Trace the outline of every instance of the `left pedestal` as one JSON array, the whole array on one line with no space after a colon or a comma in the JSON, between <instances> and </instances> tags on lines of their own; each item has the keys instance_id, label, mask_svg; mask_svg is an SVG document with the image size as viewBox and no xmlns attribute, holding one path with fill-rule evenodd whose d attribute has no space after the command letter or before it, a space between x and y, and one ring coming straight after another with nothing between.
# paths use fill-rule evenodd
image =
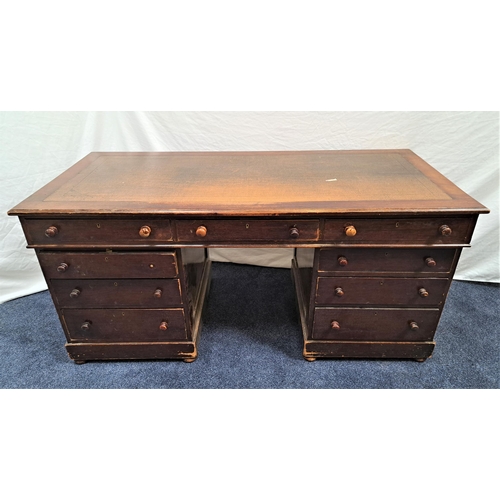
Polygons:
<instances>
[{"instance_id":1,"label":"left pedestal","mask_svg":"<svg viewBox=\"0 0 500 500\"><path fill-rule=\"evenodd\" d=\"M33 236L33 230L56 227L55 235L49 234L50 242L57 240L57 235L65 234L52 220L22 221L29 244L34 241L34 246L67 340L66 347L71 359L78 363L93 360L176 359L194 361L197 356L197 341L200 333L202 311L210 280L210 262L204 248L169 248L163 245L127 244L111 245L107 248L98 241L93 246L83 238L76 242L61 240L61 245L36 244L41 240ZM134 232L142 240L145 223L138 222L130 224L139 228ZM70 221L63 221L62 228L70 227ZM101 222L95 222L94 227L100 230Z\"/></svg>"}]
</instances>

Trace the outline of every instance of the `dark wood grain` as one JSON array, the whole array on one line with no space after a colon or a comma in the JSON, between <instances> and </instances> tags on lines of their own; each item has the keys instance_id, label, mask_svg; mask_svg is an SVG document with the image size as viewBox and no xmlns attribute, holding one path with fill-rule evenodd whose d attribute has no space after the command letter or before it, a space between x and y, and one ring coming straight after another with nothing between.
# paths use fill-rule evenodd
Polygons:
<instances>
[{"instance_id":1,"label":"dark wood grain","mask_svg":"<svg viewBox=\"0 0 500 500\"><path fill-rule=\"evenodd\" d=\"M314 295L311 291L313 287L314 265L314 258L316 250L309 248L296 248L294 258L292 262L292 276L294 279L296 290L296 294L301 294L304 305L306 318L309 318L310 305L311 299ZM294 267L298 276L295 278Z\"/></svg>"},{"instance_id":2,"label":"dark wood grain","mask_svg":"<svg viewBox=\"0 0 500 500\"><path fill-rule=\"evenodd\" d=\"M146 359L192 359L197 357L197 349L194 342L171 342L131 343L122 343L118 342L106 343L70 343L66 344L66 348L71 359L78 361L105 360L123 360Z\"/></svg>"},{"instance_id":3,"label":"dark wood grain","mask_svg":"<svg viewBox=\"0 0 500 500\"><path fill-rule=\"evenodd\" d=\"M210 272L210 269L206 270L207 256L207 251L203 248L184 248L180 249L185 290L184 294L187 304L187 309L193 318L195 314L203 305L198 305L202 288L202 283L205 271Z\"/></svg>"},{"instance_id":4,"label":"dark wood grain","mask_svg":"<svg viewBox=\"0 0 500 500\"><path fill-rule=\"evenodd\" d=\"M61 308L113 308L118 307L143 308L165 308L182 304L180 288L180 281L176 279L120 279L110 280L102 279L94 280L90 279L70 280L60 279L51 281L51 286L56 297L57 303ZM76 297L71 297L72 290L80 290Z\"/></svg>"},{"instance_id":5,"label":"dark wood grain","mask_svg":"<svg viewBox=\"0 0 500 500\"><path fill-rule=\"evenodd\" d=\"M452 218L444 216L428 218L390 218L368 219L356 218L326 219L324 228L323 241L333 241L339 244L378 243L390 245L404 243L433 245L440 244L466 244L470 242L475 221L475 217L458 217ZM451 230L450 234L444 236L441 229L445 225ZM349 232L355 234L349 237Z\"/></svg>"},{"instance_id":6,"label":"dark wood grain","mask_svg":"<svg viewBox=\"0 0 500 500\"><path fill-rule=\"evenodd\" d=\"M431 356L435 347L435 342L385 342L333 341L317 342L319 341L309 341L305 343L304 352L304 357L315 358L362 358L409 359L424 360Z\"/></svg>"},{"instance_id":7,"label":"dark wood grain","mask_svg":"<svg viewBox=\"0 0 500 500\"><path fill-rule=\"evenodd\" d=\"M383 308L332 308L317 307L315 313L312 334L312 339L319 340L395 341L409 342L414 341L432 341L440 314L438 309ZM412 321L416 322L419 327L416 331L409 326ZM331 328L332 321L338 322L340 328Z\"/></svg>"},{"instance_id":8,"label":"dark wood grain","mask_svg":"<svg viewBox=\"0 0 500 500\"><path fill-rule=\"evenodd\" d=\"M382 273L396 273L413 274L417 273L439 275L450 273L454 262L456 250L452 248L407 248L403 249L393 248L322 248L319 252L319 271L345 275L366 275ZM428 266L425 260L431 256L436 262L436 266ZM347 264L343 266L339 261L339 257L345 257Z\"/></svg>"},{"instance_id":9,"label":"dark wood grain","mask_svg":"<svg viewBox=\"0 0 500 500\"><path fill-rule=\"evenodd\" d=\"M71 279L134 278L175 278L178 272L175 252L100 252L96 253L72 252L40 252L38 255L40 263L44 270L46 277L53 279ZM61 263L67 264L67 270L61 273L57 270Z\"/></svg>"},{"instance_id":10,"label":"dark wood grain","mask_svg":"<svg viewBox=\"0 0 500 500\"><path fill-rule=\"evenodd\" d=\"M192 242L203 243L207 242L270 241L286 241L291 243L302 241L314 241L319 239L319 220L306 220L254 219L199 219L195 220L181 220L176 222L177 242ZM203 227L204 231L197 231Z\"/></svg>"},{"instance_id":11,"label":"dark wood grain","mask_svg":"<svg viewBox=\"0 0 500 500\"><path fill-rule=\"evenodd\" d=\"M438 307L444 302L448 288L448 279L424 278L397 278L325 277L321 277L317 279L316 304L321 305L333 305L337 306L348 305L403 305L423 307L428 306ZM419 291L423 289L427 291L427 296Z\"/></svg>"},{"instance_id":12,"label":"dark wood grain","mask_svg":"<svg viewBox=\"0 0 500 500\"><path fill-rule=\"evenodd\" d=\"M70 336L71 340L81 342L112 341L116 342L135 341L150 341L187 340L187 334L183 309L64 309L63 318ZM89 322L91 327L82 330L82 324ZM168 328L164 329L159 328L163 321L168 324Z\"/></svg>"},{"instance_id":13,"label":"dark wood grain","mask_svg":"<svg viewBox=\"0 0 500 500\"><path fill-rule=\"evenodd\" d=\"M116 244L124 245L143 244L157 242L167 242L172 240L172 234L169 220L151 219L119 219L115 218L83 219L68 218L60 219L55 218L49 219L28 219L22 221L27 241L31 245L60 245L83 244L90 248L94 245L106 245L110 247ZM47 228L56 228L58 233L51 237L45 235ZM140 232L142 228L149 228L149 233L144 229ZM150 234L146 237L141 235Z\"/></svg>"}]
</instances>

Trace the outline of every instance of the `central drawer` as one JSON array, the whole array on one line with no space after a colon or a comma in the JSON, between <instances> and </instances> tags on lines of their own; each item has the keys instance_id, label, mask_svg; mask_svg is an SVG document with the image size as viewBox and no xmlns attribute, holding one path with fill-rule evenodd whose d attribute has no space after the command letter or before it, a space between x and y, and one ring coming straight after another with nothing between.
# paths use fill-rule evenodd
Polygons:
<instances>
[{"instance_id":1,"label":"central drawer","mask_svg":"<svg viewBox=\"0 0 500 500\"><path fill-rule=\"evenodd\" d=\"M181 242L197 242L202 243L209 242L268 241L292 242L303 241L317 241L319 237L319 220L308 219L304 220L264 219L240 219L234 220L202 219L198 220L176 220L177 240Z\"/></svg>"},{"instance_id":2,"label":"central drawer","mask_svg":"<svg viewBox=\"0 0 500 500\"><path fill-rule=\"evenodd\" d=\"M51 289L56 298L58 305L62 308L112 308L116 307L147 308L161 308L182 305L180 283L178 279L146 279L88 280L81 279L79 280L52 280Z\"/></svg>"},{"instance_id":3,"label":"central drawer","mask_svg":"<svg viewBox=\"0 0 500 500\"><path fill-rule=\"evenodd\" d=\"M175 340L187 340L187 335L183 309L64 309L63 314L63 319L66 325L71 340L81 342L109 341L116 342L170 341Z\"/></svg>"},{"instance_id":4,"label":"central drawer","mask_svg":"<svg viewBox=\"0 0 500 500\"><path fill-rule=\"evenodd\" d=\"M96 253L85 252L40 252L37 256L47 278L54 279L67 279L132 278L174 278L178 274L176 254L172 252L103 252Z\"/></svg>"},{"instance_id":5,"label":"central drawer","mask_svg":"<svg viewBox=\"0 0 500 500\"><path fill-rule=\"evenodd\" d=\"M321 277L317 279L316 298L316 304L321 305L399 305L426 306L439 306L444 302L449 280L442 278L430 278L426 279L414 278L372 278L350 277Z\"/></svg>"},{"instance_id":6,"label":"central drawer","mask_svg":"<svg viewBox=\"0 0 500 500\"><path fill-rule=\"evenodd\" d=\"M432 341L438 322L440 313L439 309L417 309L403 308L399 309L371 308L319 308L315 308L312 339L321 340L393 341L409 342L414 341Z\"/></svg>"}]
</instances>

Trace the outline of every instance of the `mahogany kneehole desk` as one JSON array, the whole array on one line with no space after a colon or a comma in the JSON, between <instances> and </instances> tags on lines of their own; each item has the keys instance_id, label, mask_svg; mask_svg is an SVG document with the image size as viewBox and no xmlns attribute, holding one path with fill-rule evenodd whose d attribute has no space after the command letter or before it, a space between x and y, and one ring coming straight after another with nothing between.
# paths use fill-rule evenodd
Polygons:
<instances>
[{"instance_id":1,"label":"mahogany kneehole desk","mask_svg":"<svg viewBox=\"0 0 500 500\"><path fill-rule=\"evenodd\" d=\"M19 216L29 247L35 249L67 339L66 350L77 364L90 360L137 359L182 359L188 362L195 360L204 304L211 279L207 247L294 247L292 270L304 340L303 356L310 361L321 358L410 358L423 361L431 355L435 346L434 336L461 250L469 245L478 215L489 211L408 149L365 151L158 153L91 153L8 213Z\"/></svg>"}]
</instances>

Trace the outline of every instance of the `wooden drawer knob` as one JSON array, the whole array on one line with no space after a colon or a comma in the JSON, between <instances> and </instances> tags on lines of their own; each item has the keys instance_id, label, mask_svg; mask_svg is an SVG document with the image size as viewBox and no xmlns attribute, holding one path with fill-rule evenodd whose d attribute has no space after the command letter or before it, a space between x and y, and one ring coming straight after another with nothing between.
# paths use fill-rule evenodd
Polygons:
<instances>
[{"instance_id":1,"label":"wooden drawer knob","mask_svg":"<svg viewBox=\"0 0 500 500\"><path fill-rule=\"evenodd\" d=\"M166 321L162 321L159 326L159 329L164 331L168 329L168 323Z\"/></svg>"},{"instance_id":2,"label":"wooden drawer knob","mask_svg":"<svg viewBox=\"0 0 500 500\"><path fill-rule=\"evenodd\" d=\"M293 238L298 238L299 234L299 230L295 227L291 227L293 228L290 228L290 237Z\"/></svg>"},{"instance_id":3,"label":"wooden drawer knob","mask_svg":"<svg viewBox=\"0 0 500 500\"><path fill-rule=\"evenodd\" d=\"M344 228L344 230L345 234L349 237L351 237L355 236L357 232L355 227L353 225L349 225Z\"/></svg>"},{"instance_id":4,"label":"wooden drawer knob","mask_svg":"<svg viewBox=\"0 0 500 500\"><path fill-rule=\"evenodd\" d=\"M331 328L334 329L340 329L340 325L337 321L333 320L332 322L331 320Z\"/></svg>"},{"instance_id":5,"label":"wooden drawer knob","mask_svg":"<svg viewBox=\"0 0 500 500\"><path fill-rule=\"evenodd\" d=\"M348 261L346 257L342 256L341 256L339 257L338 258L338 262L340 266L346 266L348 265Z\"/></svg>"},{"instance_id":6,"label":"wooden drawer knob","mask_svg":"<svg viewBox=\"0 0 500 500\"><path fill-rule=\"evenodd\" d=\"M154 297L157 298L161 298L162 294L162 289L158 288L157 288L154 293Z\"/></svg>"},{"instance_id":7,"label":"wooden drawer knob","mask_svg":"<svg viewBox=\"0 0 500 500\"><path fill-rule=\"evenodd\" d=\"M45 230L45 235L48 237L55 237L58 233L58 228L54 226L51 226Z\"/></svg>"},{"instance_id":8,"label":"wooden drawer knob","mask_svg":"<svg viewBox=\"0 0 500 500\"><path fill-rule=\"evenodd\" d=\"M425 259L425 262L428 267L432 267L436 266L436 261L431 257L429 257Z\"/></svg>"},{"instance_id":9,"label":"wooden drawer knob","mask_svg":"<svg viewBox=\"0 0 500 500\"><path fill-rule=\"evenodd\" d=\"M204 225L200 226L196 229L196 236L201 237L205 237L207 234L207 229Z\"/></svg>"},{"instance_id":10,"label":"wooden drawer knob","mask_svg":"<svg viewBox=\"0 0 500 500\"><path fill-rule=\"evenodd\" d=\"M425 297L424 298L429 296L429 292L424 288L423 287L419 289L418 292L421 297Z\"/></svg>"},{"instance_id":11,"label":"wooden drawer knob","mask_svg":"<svg viewBox=\"0 0 500 500\"><path fill-rule=\"evenodd\" d=\"M91 322L89 321L85 321L83 324L82 322L81 329L87 331L91 328Z\"/></svg>"},{"instance_id":12,"label":"wooden drawer knob","mask_svg":"<svg viewBox=\"0 0 500 500\"><path fill-rule=\"evenodd\" d=\"M335 295L339 297L342 297L344 294L344 292L342 288L340 287L336 287L335 290Z\"/></svg>"},{"instance_id":13,"label":"wooden drawer knob","mask_svg":"<svg viewBox=\"0 0 500 500\"><path fill-rule=\"evenodd\" d=\"M70 295L71 298L76 298L80 295L81 291L79 288L76 288L72 290L69 295Z\"/></svg>"},{"instance_id":14,"label":"wooden drawer knob","mask_svg":"<svg viewBox=\"0 0 500 500\"><path fill-rule=\"evenodd\" d=\"M57 266L57 271L60 272L66 272L69 267L70 266L66 263L62 263Z\"/></svg>"},{"instance_id":15,"label":"wooden drawer knob","mask_svg":"<svg viewBox=\"0 0 500 500\"><path fill-rule=\"evenodd\" d=\"M152 231L150 227L148 226L142 226L139 231L139 235L144 238L146 238L150 236Z\"/></svg>"},{"instance_id":16,"label":"wooden drawer knob","mask_svg":"<svg viewBox=\"0 0 500 500\"><path fill-rule=\"evenodd\" d=\"M417 330L419 329L419 325L414 321L410 321L410 328L413 330Z\"/></svg>"},{"instance_id":17,"label":"wooden drawer knob","mask_svg":"<svg viewBox=\"0 0 500 500\"><path fill-rule=\"evenodd\" d=\"M443 226L440 226L439 231L443 236L449 236L452 234L452 230L449 226L445 225L441 225Z\"/></svg>"}]
</instances>

